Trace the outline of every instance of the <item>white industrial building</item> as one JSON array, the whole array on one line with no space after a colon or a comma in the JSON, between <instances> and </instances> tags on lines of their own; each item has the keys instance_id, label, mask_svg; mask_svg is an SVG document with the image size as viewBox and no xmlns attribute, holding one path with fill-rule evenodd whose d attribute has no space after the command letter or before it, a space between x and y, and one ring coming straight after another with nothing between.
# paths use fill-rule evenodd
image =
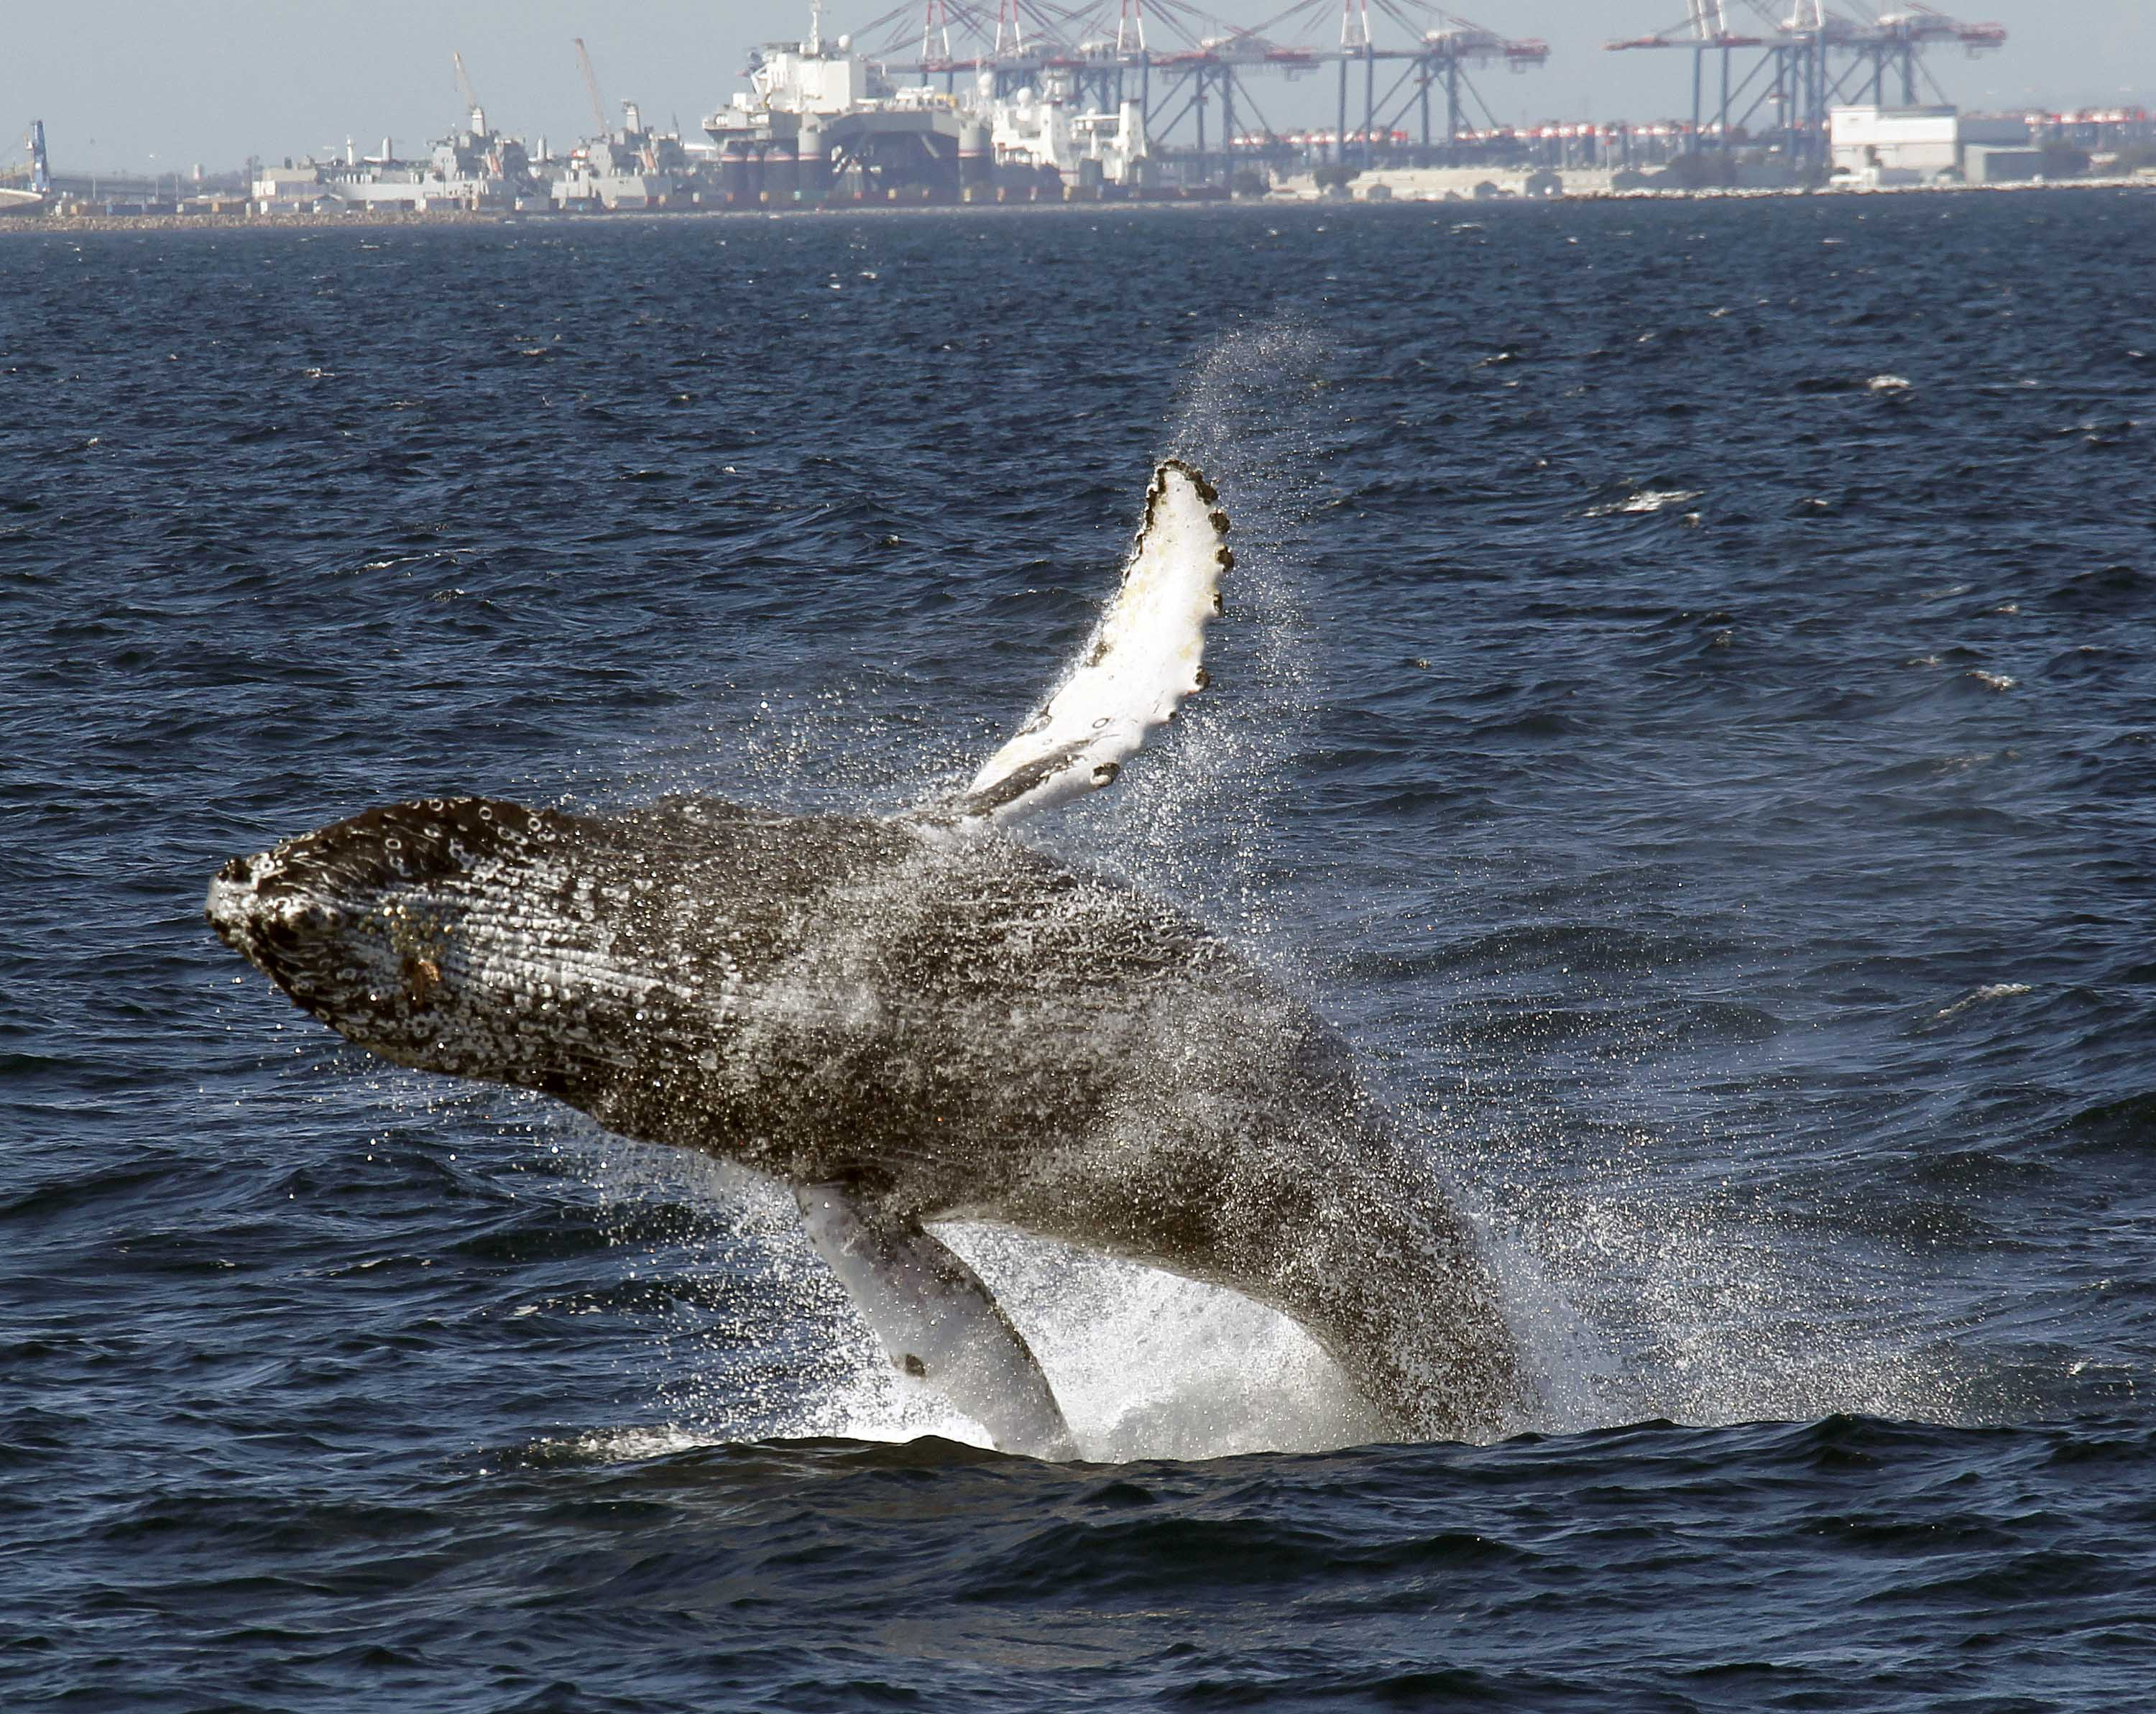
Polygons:
<instances>
[{"instance_id":1,"label":"white industrial building","mask_svg":"<svg viewBox=\"0 0 2156 1714\"><path fill-rule=\"evenodd\" d=\"M1830 137L1835 181L1864 188L1928 183L1965 177L1969 154L1980 150L1980 161L1994 150L2026 150L2028 126L2021 118L1967 117L1951 106L1892 108L1853 105L1830 110Z\"/></svg>"}]
</instances>

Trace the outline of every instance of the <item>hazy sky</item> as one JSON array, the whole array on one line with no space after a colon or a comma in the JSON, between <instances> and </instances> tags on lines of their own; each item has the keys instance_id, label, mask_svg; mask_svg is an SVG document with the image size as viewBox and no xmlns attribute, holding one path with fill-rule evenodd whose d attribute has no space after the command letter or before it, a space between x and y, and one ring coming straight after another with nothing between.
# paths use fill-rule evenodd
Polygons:
<instances>
[{"instance_id":1,"label":"hazy sky","mask_svg":"<svg viewBox=\"0 0 2156 1714\"><path fill-rule=\"evenodd\" d=\"M805 33L807 1L623 0L49 0L7 7L0 60L0 142L43 117L62 168L171 172L201 162L212 170L341 146L348 135L370 151L388 134L405 153L454 127L460 115L449 53L458 48L497 127L565 144L593 129L570 39L581 33L593 54L608 102L635 97L649 117L688 128L738 87L745 50L759 40ZM1972 61L1956 50L1933 50L1928 64L1949 96L1967 106L2129 101L2156 106L2156 0L1952 0L1942 8L2009 28L2005 49ZM1477 84L1499 121L1667 116L1688 108L1688 55L1599 51L1606 38L1647 33L1684 15L1683 0L1468 0L1467 15L1504 33L1547 39L1552 58L1537 73L1483 72ZM1263 80L1257 97L1276 125L1323 111L1308 80L1291 88ZM834 33L875 18L883 6L832 0L828 28ZM1246 24L1274 14L1281 0L1215 0L1222 15Z\"/></svg>"}]
</instances>

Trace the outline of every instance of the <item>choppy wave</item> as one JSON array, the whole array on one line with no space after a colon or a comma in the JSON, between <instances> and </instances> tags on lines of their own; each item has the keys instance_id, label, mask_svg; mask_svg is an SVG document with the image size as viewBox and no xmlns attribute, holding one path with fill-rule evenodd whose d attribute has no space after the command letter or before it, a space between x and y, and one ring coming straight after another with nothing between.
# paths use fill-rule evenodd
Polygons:
<instances>
[{"instance_id":1,"label":"choppy wave","mask_svg":"<svg viewBox=\"0 0 2156 1714\"><path fill-rule=\"evenodd\" d=\"M783 222L322 235L8 236L9 485L0 521L0 666L12 749L1 779L0 1073L16 1123L0 1171L5 1676L29 1705L580 1707L1517 1703L1549 1707L2131 1706L2147 1685L2151 1251L2149 559L2148 199L2066 191L2016 198L1496 209L1462 239L1409 208ZM201 885L222 859L386 798L457 788L599 807L699 789L796 808L894 808L964 777L1086 634L1128 539L1133 482L1176 451L1220 481L1238 528L1213 692L1114 787L1034 835L1195 910L1327 1009L1486 1233L1545 1400L1536 1432L1493 1447L1373 1447L1306 1339L1219 1293L979 1230L955 1234L1039 1341L1093 1460L1061 1469L1008 1459L891 1375L767 1191L607 1139L547 1108L365 1064L234 970L199 926Z\"/></svg>"}]
</instances>

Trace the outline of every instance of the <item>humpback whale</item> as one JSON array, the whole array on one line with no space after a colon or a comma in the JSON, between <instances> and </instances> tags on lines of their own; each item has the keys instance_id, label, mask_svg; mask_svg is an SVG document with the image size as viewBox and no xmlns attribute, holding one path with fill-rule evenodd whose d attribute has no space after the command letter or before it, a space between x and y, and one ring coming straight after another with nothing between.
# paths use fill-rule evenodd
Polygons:
<instances>
[{"instance_id":1,"label":"humpback whale","mask_svg":"<svg viewBox=\"0 0 2156 1714\"><path fill-rule=\"evenodd\" d=\"M227 864L210 883L205 912L213 930L316 1019L396 1064L542 1091L625 1137L706 1151L793 1185L809 1234L896 1366L940 1391L1005 1450L1060 1459L1078 1453L1047 1376L983 1281L928 1229L943 1221L987 1221L1230 1288L1287 1315L1315 1337L1391 1432L1403 1438L1490 1438L1518 1421L1524 1388L1494 1283L1470 1230L1358 1076L1338 1034L1214 934L1138 891L1053 860L1009 837L1007 824L1103 786L1205 680L1203 639L1233 559L1217 492L1196 468L1172 459L1157 467L1118 592L1062 680L968 784L893 817L784 814L711 798L672 798L603 818L458 794L388 804Z\"/></svg>"}]
</instances>

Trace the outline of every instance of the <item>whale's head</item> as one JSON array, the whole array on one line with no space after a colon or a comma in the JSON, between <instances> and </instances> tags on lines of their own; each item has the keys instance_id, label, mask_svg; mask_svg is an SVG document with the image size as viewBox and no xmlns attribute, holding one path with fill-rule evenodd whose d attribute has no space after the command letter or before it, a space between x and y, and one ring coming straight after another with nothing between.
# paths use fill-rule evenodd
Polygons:
<instances>
[{"instance_id":1,"label":"whale's head","mask_svg":"<svg viewBox=\"0 0 2156 1714\"><path fill-rule=\"evenodd\" d=\"M225 864L209 885L204 914L218 937L267 974L298 1006L357 1043L401 1065L550 1088L562 1081L561 1008L575 999L563 966L577 950L553 921L567 866L561 857L577 826L568 817L472 797L418 800L385 806Z\"/></svg>"}]
</instances>

